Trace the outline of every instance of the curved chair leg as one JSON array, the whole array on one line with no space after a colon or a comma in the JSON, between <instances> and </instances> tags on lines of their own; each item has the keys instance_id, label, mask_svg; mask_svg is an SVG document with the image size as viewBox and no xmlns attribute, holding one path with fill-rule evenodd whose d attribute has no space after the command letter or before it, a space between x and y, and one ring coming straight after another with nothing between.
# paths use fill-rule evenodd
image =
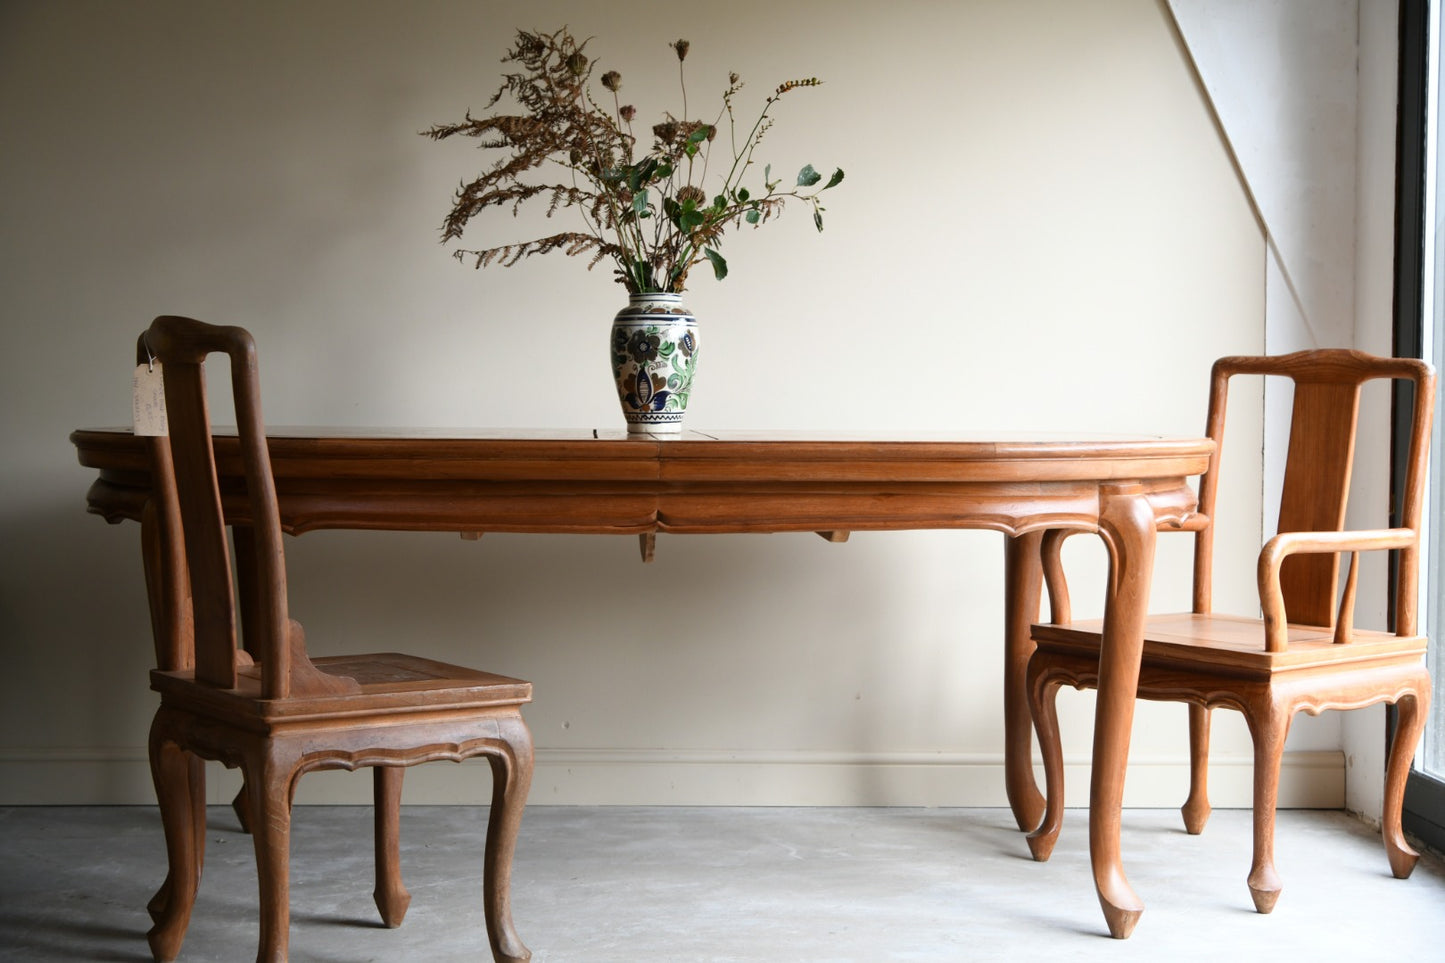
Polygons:
<instances>
[{"instance_id":1,"label":"curved chair leg","mask_svg":"<svg viewBox=\"0 0 1445 963\"><path fill-rule=\"evenodd\" d=\"M289 943L289 865L291 802L295 769L270 757L248 766L245 774L249 811L252 816L251 833L255 850L260 904L260 934L256 963L286 963Z\"/></svg>"},{"instance_id":2,"label":"curved chair leg","mask_svg":"<svg viewBox=\"0 0 1445 963\"><path fill-rule=\"evenodd\" d=\"M170 961L177 957L187 929L198 886L201 857L197 840L204 838L203 810L195 797L198 791L204 800L204 769L201 761L181 748L168 734L168 720L163 712L158 712L153 722L149 740L151 769L166 841L168 868L166 879L147 906L155 925L146 935L155 961ZM196 826L198 810L203 824Z\"/></svg>"},{"instance_id":3,"label":"curved chair leg","mask_svg":"<svg viewBox=\"0 0 1445 963\"><path fill-rule=\"evenodd\" d=\"M518 937L512 921L510 899L510 879L512 862L522 817L532 778L534 759L530 732L519 715L499 720L500 742L488 756L493 776L493 795L489 816L484 863L484 911L489 941L495 963L522 963L531 959L531 953Z\"/></svg>"},{"instance_id":4,"label":"curved chair leg","mask_svg":"<svg viewBox=\"0 0 1445 963\"><path fill-rule=\"evenodd\" d=\"M1212 811L1208 798L1207 785L1211 715L1209 709L1204 706L1192 703L1188 705L1189 713L1190 763L1191 782L1189 795L1181 810L1186 831L1190 834L1196 835L1202 832Z\"/></svg>"},{"instance_id":5,"label":"curved chair leg","mask_svg":"<svg viewBox=\"0 0 1445 963\"><path fill-rule=\"evenodd\" d=\"M1056 698L1062 680L1038 668L1036 660L1032 660L1029 667L1028 690L1030 708L1039 743L1045 774L1045 811L1041 824L1026 837L1031 854L1036 861L1048 861L1061 830L1064 807L1064 775L1061 742L1057 715Z\"/></svg>"},{"instance_id":6,"label":"curved chair leg","mask_svg":"<svg viewBox=\"0 0 1445 963\"><path fill-rule=\"evenodd\" d=\"M374 792L374 828L376 883L373 897L384 924L391 929L400 926L405 916L412 897L403 884L400 867L399 842L399 810L405 769L398 766L378 766L373 768Z\"/></svg>"},{"instance_id":7,"label":"curved chair leg","mask_svg":"<svg viewBox=\"0 0 1445 963\"><path fill-rule=\"evenodd\" d=\"M1428 676L1421 672L1421 682L1417 693L1404 695L1397 702L1397 725L1388 758L1383 813L1382 835L1393 876L1403 879L1410 877L1419 855L1405 840L1402 825L1402 810L1405 788L1415 751L1422 736L1430 698L1430 684Z\"/></svg>"},{"instance_id":8,"label":"curved chair leg","mask_svg":"<svg viewBox=\"0 0 1445 963\"><path fill-rule=\"evenodd\" d=\"M238 820L241 831L247 835L251 832L252 819L249 810L249 798L246 786L243 784L232 801L231 807Z\"/></svg>"},{"instance_id":9,"label":"curved chair leg","mask_svg":"<svg viewBox=\"0 0 1445 963\"><path fill-rule=\"evenodd\" d=\"M1283 888L1274 865L1274 834L1280 763L1292 715L1274 704L1247 714L1254 745L1253 840L1253 861L1247 881L1256 910L1262 914L1271 913Z\"/></svg>"}]
</instances>

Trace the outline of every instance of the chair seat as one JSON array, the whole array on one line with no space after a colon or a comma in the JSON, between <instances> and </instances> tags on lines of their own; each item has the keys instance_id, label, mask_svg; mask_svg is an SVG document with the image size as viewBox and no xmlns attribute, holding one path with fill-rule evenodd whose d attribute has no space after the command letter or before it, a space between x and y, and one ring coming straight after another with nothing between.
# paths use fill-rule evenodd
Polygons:
<instances>
[{"instance_id":1,"label":"chair seat","mask_svg":"<svg viewBox=\"0 0 1445 963\"><path fill-rule=\"evenodd\" d=\"M1237 677L1267 679L1278 673L1338 665L1419 660L1428 646L1424 636L1399 637L1391 633L1355 629L1350 643L1336 644L1330 627L1289 624L1287 651L1273 653L1265 651L1263 620L1228 615L1181 613L1150 616L1146 621L1143 660L1145 666L1204 670ZM1062 624L1037 624L1032 627L1034 640L1043 651L1097 658L1103 620L1088 620Z\"/></svg>"},{"instance_id":2,"label":"chair seat","mask_svg":"<svg viewBox=\"0 0 1445 963\"><path fill-rule=\"evenodd\" d=\"M524 681L399 652L313 658L312 663L323 672L354 679L360 688L354 692L272 700L263 699L260 665L239 667L235 689L222 689L196 683L193 670L168 671L153 670L150 686L172 702L278 720L321 715L343 716L358 713L399 713L527 704L531 699L532 685Z\"/></svg>"}]
</instances>

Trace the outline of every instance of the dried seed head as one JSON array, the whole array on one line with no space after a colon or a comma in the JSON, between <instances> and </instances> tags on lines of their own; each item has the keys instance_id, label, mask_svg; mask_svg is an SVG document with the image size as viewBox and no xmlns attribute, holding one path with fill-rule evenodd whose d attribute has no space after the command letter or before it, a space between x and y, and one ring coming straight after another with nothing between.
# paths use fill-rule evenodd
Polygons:
<instances>
[{"instance_id":1,"label":"dried seed head","mask_svg":"<svg viewBox=\"0 0 1445 963\"><path fill-rule=\"evenodd\" d=\"M619 115L624 122L629 123L633 120L636 114L636 108L632 105L624 105L619 110Z\"/></svg>"},{"instance_id":2,"label":"dried seed head","mask_svg":"<svg viewBox=\"0 0 1445 963\"><path fill-rule=\"evenodd\" d=\"M690 49L690 43L685 39L679 39L671 45L675 51L679 62L684 61Z\"/></svg>"},{"instance_id":3,"label":"dried seed head","mask_svg":"<svg viewBox=\"0 0 1445 963\"><path fill-rule=\"evenodd\" d=\"M569 72L575 76L580 77L586 72L589 62L587 57L579 51L570 55L566 60L565 65Z\"/></svg>"},{"instance_id":4,"label":"dried seed head","mask_svg":"<svg viewBox=\"0 0 1445 963\"><path fill-rule=\"evenodd\" d=\"M790 80L779 85L775 91L774 96L778 96L791 90L800 87L812 87L821 85L822 81L815 77L810 78Z\"/></svg>"},{"instance_id":5,"label":"dried seed head","mask_svg":"<svg viewBox=\"0 0 1445 963\"><path fill-rule=\"evenodd\" d=\"M687 185L679 190L677 194L677 199L680 204L690 200L699 206L705 204L707 199L705 193L701 188L691 185Z\"/></svg>"},{"instance_id":6,"label":"dried seed head","mask_svg":"<svg viewBox=\"0 0 1445 963\"><path fill-rule=\"evenodd\" d=\"M601 78L601 83L606 89L615 93L620 89L621 83L621 74L617 71L613 70L603 74Z\"/></svg>"},{"instance_id":7,"label":"dried seed head","mask_svg":"<svg viewBox=\"0 0 1445 963\"><path fill-rule=\"evenodd\" d=\"M729 85L735 85L739 83L740 77L739 73L733 72L729 72Z\"/></svg>"}]
</instances>

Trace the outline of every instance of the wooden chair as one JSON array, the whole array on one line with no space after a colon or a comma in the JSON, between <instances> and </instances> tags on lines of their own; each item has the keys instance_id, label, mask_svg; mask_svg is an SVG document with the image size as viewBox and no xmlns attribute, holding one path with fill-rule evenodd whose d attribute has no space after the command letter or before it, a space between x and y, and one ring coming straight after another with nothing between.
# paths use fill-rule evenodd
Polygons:
<instances>
[{"instance_id":1,"label":"wooden chair","mask_svg":"<svg viewBox=\"0 0 1445 963\"><path fill-rule=\"evenodd\" d=\"M151 442L155 494L146 514L154 535L146 543L159 661L150 683L162 699L150 732L150 760L167 843L169 873L149 907L155 925L147 935L155 960L173 960L181 950L202 867L205 827L204 758L243 770L245 804L256 853L260 901L259 961L285 961L288 952L290 811L296 783L303 773L318 769L375 767L377 904L386 925L399 925L410 901L400 877L397 832L402 766L483 755L491 764L493 791L484 858L484 913L493 959L518 962L531 956L513 929L509 902L511 862L532 772L534 750L519 708L532 697L529 683L399 653L308 658L301 626L290 618L278 505L260 409L255 345L245 330L162 316L141 336L139 360L161 363L170 436ZM204 359L217 351L229 356L245 492L219 491L204 383ZM237 527L237 578L244 604L238 607L225 531L228 520ZM238 648L238 616L248 649Z\"/></svg>"},{"instance_id":2,"label":"wooden chair","mask_svg":"<svg viewBox=\"0 0 1445 963\"><path fill-rule=\"evenodd\" d=\"M1390 702L1398 706L1398 723L1387 765L1383 837L1393 875L1407 878L1418 859L1401 830L1401 808L1407 776L1428 710L1431 683L1423 662L1427 642L1417 623L1417 597L1420 527L1434 399L1434 374L1428 365L1417 360L1379 358L1347 350L1315 350L1274 357L1229 357L1213 366L1206 432L1219 445L1223 440L1229 378L1241 374L1285 376L1294 381L1293 411L1278 530L1256 559L1262 618L1214 614L1211 607L1214 520L1220 467L1218 448L1200 484L1199 512L1183 527L1195 535L1193 612L1147 618L1138 697L1190 704L1191 791L1182 811L1187 832L1200 833L1210 813L1206 787L1210 709L1226 706L1243 712L1254 742L1254 853L1248 883L1257 911L1270 913L1282 887L1273 862L1273 837L1280 760L1293 714ZM1065 533L1049 532L1042 543L1051 622L1032 626L1036 649L1028 665L1027 686L1045 767L1047 802L1043 824L1028 837L1035 859L1047 860L1058 836L1063 812L1063 767L1055 702L1058 686L1097 687L1101 621L1072 622L1059 552ZM1396 379L1413 383L1408 458L1397 528L1344 531L1361 384L1372 379ZM1366 631L1353 626L1359 551L1398 550L1394 590L1394 632ZM1343 589L1338 586L1340 554L1351 555Z\"/></svg>"}]
</instances>

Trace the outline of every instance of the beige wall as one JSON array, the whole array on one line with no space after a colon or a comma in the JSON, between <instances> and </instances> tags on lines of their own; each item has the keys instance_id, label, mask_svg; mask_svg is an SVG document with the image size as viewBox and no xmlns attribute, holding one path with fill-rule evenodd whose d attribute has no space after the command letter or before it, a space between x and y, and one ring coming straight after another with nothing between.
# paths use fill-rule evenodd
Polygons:
<instances>
[{"instance_id":1,"label":"beige wall","mask_svg":"<svg viewBox=\"0 0 1445 963\"><path fill-rule=\"evenodd\" d=\"M689 37L690 103L715 105L729 69L744 74L750 104L786 77L820 75L827 84L787 99L762 153L782 171L809 162L848 169L818 237L803 210L729 241L730 278L696 278L689 293L707 344L689 423L696 427L1198 432L1211 359L1264 347L1264 238L1162 3L1152 0L731 4L725 17L699 4L570 2L9 3L0 8L1 314L10 363L0 385L4 496L0 509L0 801L149 801L143 746L153 698L144 685L149 645L134 525L111 529L82 511L88 481L65 438L74 426L126 422L133 338L156 313L181 313L251 328L258 340L271 423L612 427L618 424L603 355L607 320L623 299L604 271L554 257L477 273L453 263L435 240L450 190L482 161L467 145L432 145L415 132L486 104L513 28L568 24L624 75L625 93L647 117L677 107L668 41ZM293 606L314 651L397 646L531 678L540 767L533 801L1001 804L1001 536L967 533L859 534L843 546L804 536L660 538L656 564L643 568L631 538L319 533L288 542ZM1175 805L1184 788L1184 712L1146 705L1138 714L1130 802ZM1258 542L1258 429L1245 417L1231 542L1244 553ZM471 768L427 767L410 780L413 801L479 798L487 778ZM1219 803L1247 804L1247 739L1221 721ZM1157 604L1188 605L1183 538L1162 547ZM1063 695L1071 761L1087 759L1090 695ZM303 782L303 799L365 797L364 779L332 773ZM551 361L541 382L518 381L518 350L541 342ZM1098 546L1078 546L1081 610L1099 586ZM1251 575L1222 572L1216 598L1249 600ZM1297 757L1299 771L1339 770L1337 750ZM479 244L509 236L504 216L489 222Z\"/></svg>"}]
</instances>

